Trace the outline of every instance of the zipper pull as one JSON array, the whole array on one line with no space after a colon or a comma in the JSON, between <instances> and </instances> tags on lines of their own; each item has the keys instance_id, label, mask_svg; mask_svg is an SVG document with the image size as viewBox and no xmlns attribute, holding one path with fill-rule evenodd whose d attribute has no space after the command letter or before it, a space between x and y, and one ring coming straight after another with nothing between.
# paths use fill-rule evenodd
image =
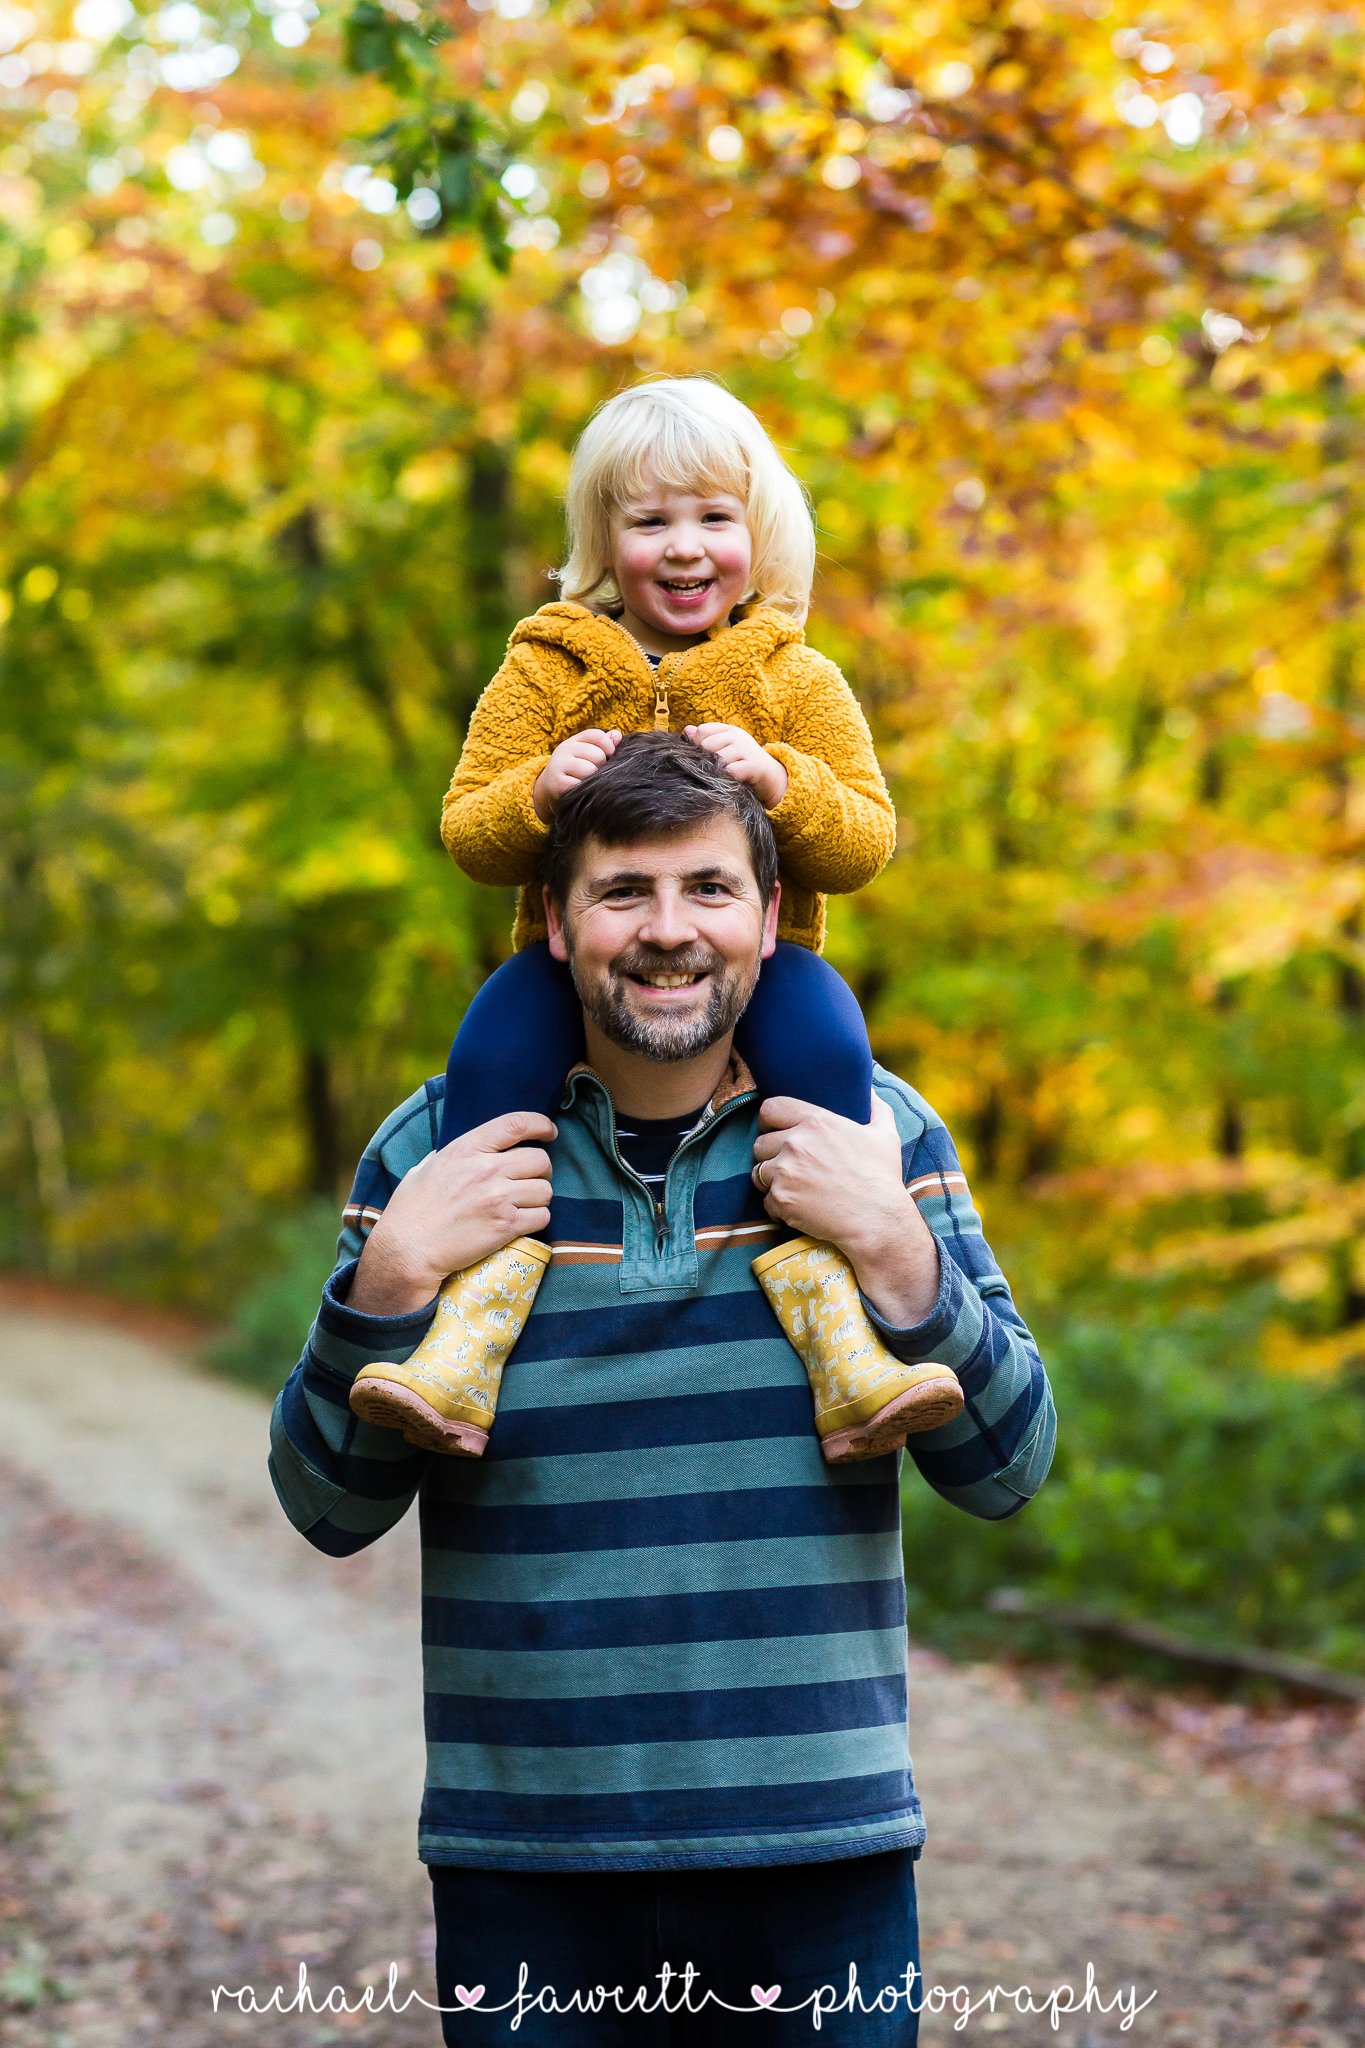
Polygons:
<instances>
[{"instance_id":1,"label":"zipper pull","mask_svg":"<svg viewBox=\"0 0 1365 2048\"><path fill-rule=\"evenodd\" d=\"M667 730L669 722L669 698L667 688L656 672L656 680L654 714L654 730Z\"/></svg>"},{"instance_id":2,"label":"zipper pull","mask_svg":"<svg viewBox=\"0 0 1365 2048\"><path fill-rule=\"evenodd\" d=\"M661 1203L655 1202L656 1249L661 1252L665 1249L669 1233L669 1228L665 1210Z\"/></svg>"}]
</instances>

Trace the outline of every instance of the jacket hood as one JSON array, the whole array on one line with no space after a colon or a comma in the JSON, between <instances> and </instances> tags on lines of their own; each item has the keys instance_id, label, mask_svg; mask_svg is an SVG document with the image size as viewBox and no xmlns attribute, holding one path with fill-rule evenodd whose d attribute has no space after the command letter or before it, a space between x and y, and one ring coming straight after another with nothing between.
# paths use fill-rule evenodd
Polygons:
<instances>
[{"instance_id":1,"label":"jacket hood","mask_svg":"<svg viewBox=\"0 0 1365 2048\"><path fill-rule=\"evenodd\" d=\"M558 648L597 672L630 684L651 667L641 649L619 622L578 603L560 600L546 604L514 628L508 647L528 641ZM724 667L727 673L751 666L761 669L780 646L804 641L803 627L786 614L767 606L740 607L741 615L733 625L719 624L711 629L706 641L682 652L685 663L709 666L717 640L724 642Z\"/></svg>"}]
</instances>

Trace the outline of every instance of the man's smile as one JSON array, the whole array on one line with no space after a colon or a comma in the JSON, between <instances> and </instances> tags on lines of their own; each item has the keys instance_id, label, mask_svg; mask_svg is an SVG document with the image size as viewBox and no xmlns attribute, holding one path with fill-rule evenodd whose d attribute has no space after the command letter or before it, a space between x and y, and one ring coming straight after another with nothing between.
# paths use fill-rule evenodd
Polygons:
<instances>
[{"instance_id":1,"label":"man's smile","mask_svg":"<svg viewBox=\"0 0 1365 2048\"><path fill-rule=\"evenodd\" d=\"M713 981L713 975L708 970L694 970L686 972L628 972L618 979L633 991L628 997L623 993L622 1000L637 1007L642 1013L674 1009L695 1010L699 998L709 998Z\"/></svg>"},{"instance_id":2,"label":"man's smile","mask_svg":"<svg viewBox=\"0 0 1365 2048\"><path fill-rule=\"evenodd\" d=\"M680 956L661 963L628 951L614 966L613 971L618 981L624 981L640 992L650 1007L680 1005L712 979L718 963L713 958L701 959L696 957L698 948L693 947L691 959L683 949Z\"/></svg>"}]
</instances>

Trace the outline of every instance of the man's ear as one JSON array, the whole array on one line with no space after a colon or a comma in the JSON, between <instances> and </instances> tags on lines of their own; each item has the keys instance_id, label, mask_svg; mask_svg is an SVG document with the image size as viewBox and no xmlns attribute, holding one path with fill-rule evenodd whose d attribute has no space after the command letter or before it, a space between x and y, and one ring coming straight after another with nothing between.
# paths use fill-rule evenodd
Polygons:
<instances>
[{"instance_id":1,"label":"man's ear","mask_svg":"<svg viewBox=\"0 0 1365 2048\"><path fill-rule=\"evenodd\" d=\"M759 958L764 961L773 955L777 940L777 928L779 915L781 888L780 882L774 882L773 892L764 914L763 939Z\"/></svg>"},{"instance_id":2,"label":"man's ear","mask_svg":"<svg viewBox=\"0 0 1365 2048\"><path fill-rule=\"evenodd\" d=\"M543 892L543 898L548 937L549 950L553 958L567 964L568 956L562 909L547 885Z\"/></svg>"}]
</instances>

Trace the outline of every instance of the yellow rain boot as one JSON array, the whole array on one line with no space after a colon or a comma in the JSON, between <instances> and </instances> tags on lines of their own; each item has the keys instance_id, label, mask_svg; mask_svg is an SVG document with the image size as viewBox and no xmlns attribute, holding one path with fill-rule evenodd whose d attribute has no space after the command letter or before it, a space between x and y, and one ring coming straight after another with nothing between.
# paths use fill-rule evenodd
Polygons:
<instances>
[{"instance_id":1,"label":"yellow rain boot","mask_svg":"<svg viewBox=\"0 0 1365 2048\"><path fill-rule=\"evenodd\" d=\"M446 1280L439 1293L436 1316L428 1334L405 1363L371 1363L358 1374L350 1392L351 1411L369 1422L400 1430L407 1441L420 1448L455 1455L482 1456L494 1418L503 1368L524 1327L551 1255L548 1245L523 1237Z\"/></svg>"},{"instance_id":2,"label":"yellow rain boot","mask_svg":"<svg viewBox=\"0 0 1365 2048\"><path fill-rule=\"evenodd\" d=\"M816 1425L824 1458L833 1465L873 1457L900 1448L908 1436L952 1420L963 1408L963 1392L954 1372L941 1364L905 1365L887 1350L864 1312L852 1266L833 1245L803 1237L785 1242L752 1261L752 1269L790 1342L805 1366L814 1396Z\"/></svg>"}]
</instances>

